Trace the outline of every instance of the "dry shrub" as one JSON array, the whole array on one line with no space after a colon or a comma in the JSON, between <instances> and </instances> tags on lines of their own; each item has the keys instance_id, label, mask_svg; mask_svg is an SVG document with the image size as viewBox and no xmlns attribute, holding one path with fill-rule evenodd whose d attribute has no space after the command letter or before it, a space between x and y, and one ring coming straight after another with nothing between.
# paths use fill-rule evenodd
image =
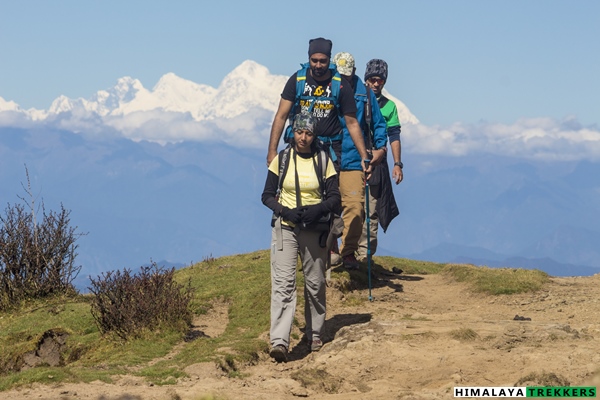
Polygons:
<instances>
[{"instance_id":1,"label":"dry shrub","mask_svg":"<svg viewBox=\"0 0 600 400\"><path fill-rule=\"evenodd\" d=\"M152 265L141 267L139 273L133 275L131 270L105 272L96 279L90 278L92 287L88 288L94 296L91 305L91 312L99 329L103 334L112 333L125 340L141 336L144 331L155 331L161 328L174 329L184 332L188 330L192 323L192 313L190 306L193 294L190 281L185 287L174 280L175 269L165 270L152 263Z\"/></svg>"},{"instance_id":2,"label":"dry shrub","mask_svg":"<svg viewBox=\"0 0 600 400\"><path fill-rule=\"evenodd\" d=\"M548 372L543 370L540 372L533 372L519 379L515 384L515 386L542 386L547 387L552 386L565 387L570 386L570 381L565 377L560 375L553 372Z\"/></svg>"},{"instance_id":3,"label":"dry shrub","mask_svg":"<svg viewBox=\"0 0 600 400\"><path fill-rule=\"evenodd\" d=\"M311 389L319 393L328 393L332 394L337 393L341 387L342 379L331 375L325 369L315 368L309 368L305 369L301 369L292 373L290 377L300 383L303 387Z\"/></svg>"},{"instance_id":4,"label":"dry shrub","mask_svg":"<svg viewBox=\"0 0 600 400\"><path fill-rule=\"evenodd\" d=\"M473 341L479 338L479 336L473 329L469 328L463 328L456 329L449 332L450 336L455 339L461 341Z\"/></svg>"},{"instance_id":5,"label":"dry shrub","mask_svg":"<svg viewBox=\"0 0 600 400\"><path fill-rule=\"evenodd\" d=\"M81 234L75 232L76 228L70 226L70 212L62 206L59 212L51 211L47 213L42 204L42 220L40 224L36 220L33 203L27 206L21 204L8 205L0 220L0 311L19 304L24 300L41 298L59 294L72 294L77 293L72 283L82 267L74 264L77 255L76 250L78 246L75 242Z\"/></svg>"}]
</instances>

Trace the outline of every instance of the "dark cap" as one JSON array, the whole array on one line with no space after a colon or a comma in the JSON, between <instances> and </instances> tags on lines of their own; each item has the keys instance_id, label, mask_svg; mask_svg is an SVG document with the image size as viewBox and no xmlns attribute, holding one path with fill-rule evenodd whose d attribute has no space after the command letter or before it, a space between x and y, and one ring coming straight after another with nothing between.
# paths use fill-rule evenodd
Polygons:
<instances>
[{"instance_id":1,"label":"dark cap","mask_svg":"<svg viewBox=\"0 0 600 400\"><path fill-rule=\"evenodd\" d=\"M309 40L309 48L308 53L309 57L316 53L321 53L327 55L327 57L331 57L332 41L321 37L313 39Z\"/></svg>"},{"instance_id":2,"label":"dark cap","mask_svg":"<svg viewBox=\"0 0 600 400\"><path fill-rule=\"evenodd\" d=\"M365 81L374 76L379 76L385 81L387 81L388 75L388 65L384 60L380 59L371 59L367 64L364 77Z\"/></svg>"}]
</instances>

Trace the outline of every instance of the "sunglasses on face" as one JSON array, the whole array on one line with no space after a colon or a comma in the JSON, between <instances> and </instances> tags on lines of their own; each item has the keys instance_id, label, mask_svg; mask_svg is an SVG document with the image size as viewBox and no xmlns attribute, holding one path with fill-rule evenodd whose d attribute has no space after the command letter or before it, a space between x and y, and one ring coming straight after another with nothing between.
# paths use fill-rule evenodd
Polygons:
<instances>
[{"instance_id":1,"label":"sunglasses on face","mask_svg":"<svg viewBox=\"0 0 600 400\"><path fill-rule=\"evenodd\" d=\"M383 85L385 83L384 79L380 78L369 78L368 81L369 83L374 84Z\"/></svg>"}]
</instances>

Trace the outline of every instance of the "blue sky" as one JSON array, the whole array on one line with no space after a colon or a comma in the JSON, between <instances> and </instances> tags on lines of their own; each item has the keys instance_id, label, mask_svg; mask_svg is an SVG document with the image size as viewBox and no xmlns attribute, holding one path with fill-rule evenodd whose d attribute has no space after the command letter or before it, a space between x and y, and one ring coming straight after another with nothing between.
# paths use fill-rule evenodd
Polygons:
<instances>
[{"instance_id":1,"label":"blue sky","mask_svg":"<svg viewBox=\"0 0 600 400\"><path fill-rule=\"evenodd\" d=\"M14 101L25 108L47 109L54 98L62 94L70 98L89 97L98 90L113 86L118 78L128 76L138 79L149 89L166 73L172 72L186 79L216 87L226 74L248 58L264 65L274 74L289 75L307 58L307 43L310 38L321 36L334 40L334 51L349 51L355 55L360 76L369 58L384 58L390 65L389 91L404 102L423 123L446 125L453 123L512 123L522 117L575 118L584 125L598 124L600 112L600 45L600 2L591 0L565 1L354 1L317 3L313 2L245 1L208 2L198 1L88 1L0 0L0 97Z\"/></svg>"}]
</instances>

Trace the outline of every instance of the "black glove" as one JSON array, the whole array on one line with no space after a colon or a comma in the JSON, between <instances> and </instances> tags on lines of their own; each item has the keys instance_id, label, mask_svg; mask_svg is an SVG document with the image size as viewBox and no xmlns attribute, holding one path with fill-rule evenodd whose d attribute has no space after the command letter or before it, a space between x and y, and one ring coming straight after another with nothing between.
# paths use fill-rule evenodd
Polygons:
<instances>
[{"instance_id":1,"label":"black glove","mask_svg":"<svg viewBox=\"0 0 600 400\"><path fill-rule=\"evenodd\" d=\"M301 219L302 223L306 226L311 225L315 223L323 216L325 209L322 204L319 204L306 207L304 211L301 215Z\"/></svg>"},{"instance_id":2,"label":"black glove","mask_svg":"<svg viewBox=\"0 0 600 400\"><path fill-rule=\"evenodd\" d=\"M296 208L291 209L287 207L283 206L280 212L281 217L285 220L294 224L297 224L301 222L301 219L302 209Z\"/></svg>"}]
</instances>

